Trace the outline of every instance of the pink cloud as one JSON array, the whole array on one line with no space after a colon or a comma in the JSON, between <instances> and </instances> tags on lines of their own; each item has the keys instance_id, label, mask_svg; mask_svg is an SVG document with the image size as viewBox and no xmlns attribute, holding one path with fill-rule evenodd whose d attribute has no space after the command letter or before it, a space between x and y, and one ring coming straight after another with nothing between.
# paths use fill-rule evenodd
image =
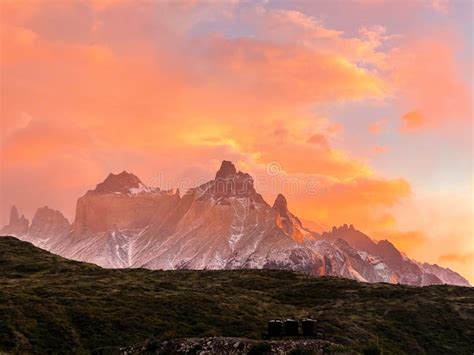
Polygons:
<instances>
[{"instance_id":1,"label":"pink cloud","mask_svg":"<svg viewBox=\"0 0 474 355\"><path fill-rule=\"evenodd\" d=\"M374 122L369 125L369 132L372 134L377 135L383 132L386 127L387 123L387 119L383 118L385 119L381 119Z\"/></svg>"}]
</instances>

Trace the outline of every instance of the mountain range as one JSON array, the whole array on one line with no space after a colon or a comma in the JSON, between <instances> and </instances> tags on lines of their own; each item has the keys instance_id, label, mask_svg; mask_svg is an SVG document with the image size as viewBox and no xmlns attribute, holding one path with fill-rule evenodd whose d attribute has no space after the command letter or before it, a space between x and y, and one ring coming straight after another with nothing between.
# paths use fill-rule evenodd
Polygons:
<instances>
[{"instance_id":1,"label":"mountain range","mask_svg":"<svg viewBox=\"0 0 474 355\"><path fill-rule=\"evenodd\" d=\"M58 211L46 207L38 208L31 223L12 206L9 223L0 231L1 235L11 235L66 258L93 263L106 268L193 269L287 269L315 275L339 276L365 282L385 282L422 286L440 284L469 285L468 281L452 270L409 259L387 240L375 241L350 225L344 225L320 234L305 227L297 216L291 213L285 197L279 193L272 206L255 190L252 176L237 170L231 162L223 161L213 180L191 189L183 194L178 190L163 191L146 185L136 176L125 171L119 174L111 174L93 190L90 190L77 201L75 219L72 224Z\"/></svg>"}]
</instances>

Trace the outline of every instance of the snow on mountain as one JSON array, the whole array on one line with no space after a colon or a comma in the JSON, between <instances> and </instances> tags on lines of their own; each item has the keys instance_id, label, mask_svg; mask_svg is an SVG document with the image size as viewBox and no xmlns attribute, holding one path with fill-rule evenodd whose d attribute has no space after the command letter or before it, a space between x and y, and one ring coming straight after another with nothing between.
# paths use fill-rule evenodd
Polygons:
<instances>
[{"instance_id":1,"label":"snow on mountain","mask_svg":"<svg viewBox=\"0 0 474 355\"><path fill-rule=\"evenodd\" d=\"M330 231L322 234L322 239L337 240L344 240L352 247L371 256L383 261L384 265L392 274L388 282L416 285L441 284L453 284L467 286L470 284L464 278L452 270L440 267L438 265L422 264L407 257L397 250L393 244L386 240L375 242L366 235L356 229L351 225L344 225L339 228L335 227Z\"/></svg>"},{"instance_id":2,"label":"snow on mountain","mask_svg":"<svg viewBox=\"0 0 474 355\"><path fill-rule=\"evenodd\" d=\"M119 174L111 174L93 190L89 191L77 201L75 221L71 226L61 213L45 207L38 210L30 226L24 217L18 217L18 211L13 206L9 225L2 229L0 233L13 235L64 257L93 263L109 268L142 267L153 269L213 269L274 268L295 270L315 275L333 275L369 282L405 283L418 286L445 283L469 285L466 280L454 272L436 265L420 264L405 257L388 241L375 242L352 226L343 226L321 235L305 228L299 219L289 211L287 201L283 195L278 195L273 205L269 205L255 189L251 176L237 170L231 162L224 160L214 179L188 191L182 197L178 191L164 191L146 186L138 177L125 171Z\"/></svg>"}]
</instances>

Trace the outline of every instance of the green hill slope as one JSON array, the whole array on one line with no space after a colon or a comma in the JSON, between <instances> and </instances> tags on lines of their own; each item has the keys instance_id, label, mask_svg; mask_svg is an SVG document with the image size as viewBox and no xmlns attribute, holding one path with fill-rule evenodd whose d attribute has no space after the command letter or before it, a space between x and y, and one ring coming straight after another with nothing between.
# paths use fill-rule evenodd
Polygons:
<instances>
[{"instance_id":1,"label":"green hill slope","mask_svg":"<svg viewBox=\"0 0 474 355\"><path fill-rule=\"evenodd\" d=\"M314 316L318 321L318 331L324 334L324 339L356 349L378 340L381 348L392 353L450 353L471 354L474 350L474 289L454 286L434 286L421 288L383 284L366 284L344 279L328 277L317 278L291 272L264 270L205 271L153 271L141 269L109 270L92 265L66 260L11 237L0 237L0 352L87 352L105 346L124 346L141 342L150 337L175 336L183 337L216 335L261 338L268 320L273 318Z\"/></svg>"}]
</instances>

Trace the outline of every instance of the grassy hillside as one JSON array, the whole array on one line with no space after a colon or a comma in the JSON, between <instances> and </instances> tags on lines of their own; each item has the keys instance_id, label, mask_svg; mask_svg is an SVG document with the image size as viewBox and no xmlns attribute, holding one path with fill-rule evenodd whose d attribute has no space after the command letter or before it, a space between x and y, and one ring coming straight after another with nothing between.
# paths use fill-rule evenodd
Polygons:
<instances>
[{"instance_id":1,"label":"grassy hillside","mask_svg":"<svg viewBox=\"0 0 474 355\"><path fill-rule=\"evenodd\" d=\"M217 271L151 271L142 269L106 270L93 265L66 260L11 237L1 237L0 242L0 352L87 352L105 346L123 346L141 342L150 337L182 337L215 335L259 338L266 329L266 321L271 318L313 316L317 318L319 330L327 340L355 349L378 340L380 347L387 352L473 354L474 347L474 289L452 286L436 286L420 288L385 284L366 284L344 279L328 277L315 278L293 272L261 270Z\"/></svg>"}]
</instances>

